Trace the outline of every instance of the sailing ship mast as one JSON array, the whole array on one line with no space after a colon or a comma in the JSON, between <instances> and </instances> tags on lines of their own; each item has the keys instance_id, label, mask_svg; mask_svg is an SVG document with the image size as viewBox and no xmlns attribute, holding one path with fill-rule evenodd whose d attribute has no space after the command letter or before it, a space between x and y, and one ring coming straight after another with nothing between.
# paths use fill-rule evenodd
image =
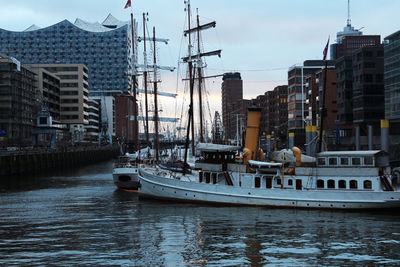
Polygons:
<instances>
[{"instance_id":1,"label":"sailing ship mast","mask_svg":"<svg viewBox=\"0 0 400 267\"><path fill-rule=\"evenodd\" d=\"M202 143L204 142L203 133L203 120L202 101L202 71L201 60L199 57L198 64L198 72L197 70L198 76L198 87L199 107L199 111L200 129L200 142ZM197 30L198 50L198 54L199 56L201 52L200 49L200 26L199 21L198 8L197 11Z\"/></svg>"},{"instance_id":2,"label":"sailing ship mast","mask_svg":"<svg viewBox=\"0 0 400 267\"><path fill-rule=\"evenodd\" d=\"M157 83L158 83L157 78L157 74L156 47L155 26L154 28L153 26L153 40L154 70L154 79L153 83L154 89L153 87L154 93L154 126L155 130L154 137L154 143L155 149L156 161L158 164L159 160L159 149L158 132L159 134L158 125L158 106L157 93L158 95L157 87Z\"/></svg>"},{"instance_id":3,"label":"sailing ship mast","mask_svg":"<svg viewBox=\"0 0 400 267\"><path fill-rule=\"evenodd\" d=\"M150 147L149 134L149 129L148 110L148 88L147 73L148 75L147 68L147 62L146 43L146 23L147 19L145 13L143 13L143 31L144 53L143 51L144 59L144 67L143 75L144 83L145 103L145 125L146 145Z\"/></svg>"},{"instance_id":4,"label":"sailing ship mast","mask_svg":"<svg viewBox=\"0 0 400 267\"><path fill-rule=\"evenodd\" d=\"M137 100L136 98L137 94L137 72L135 48L135 39L134 28L133 11L133 7L131 10L131 26L132 42L132 46L133 66L132 76L133 98L134 106L133 110L134 116L134 135L136 147L137 150L141 149L140 148L139 138L139 134L138 125L139 127L138 121Z\"/></svg>"},{"instance_id":5,"label":"sailing ship mast","mask_svg":"<svg viewBox=\"0 0 400 267\"><path fill-rule=\"evenodd\" d=\"M193 89L194 85L193 72L192 74L193 69L191 53L192 46L191 43L191 38L190 29L191 31L190 23L191 19L190 4L190 0L184 2L187 4L188 20L188 29L189 33L188 40L188 56L186 62L188 62L189 81L190 93L189 115L188 122L186 138L185 147L184 168L184 172L182 173L185 173L185 168L187 163L187 159L188 147L190 130L192 129L192 155L194 155L194 127L191 128L191 123L194 124L193 119Z\"/></svg>"},{"instance_id":6,"label":"sailing ship mast","mask_svg":"<svg viewBox=\"0 0 400 267\"><path fill-rule=\"evenodd\" d=\"M183 61L188 63L189 82L190 92L189 116L188 120L188 124L185 147L185 155L184 166L187 162L187 154L190 130L191 130L192 144L192 155L195 156L194 141L195 141L194 134L194 119L193 110L194 106L193 97L194 88L195 72L195 68L193 68L193 62L197 65L199 105L200 131L200 142L204 142L203 132L203 122L202 99L202 83L203 78L202 71L202 66L203 68L201 57L209 56L218 55L220 58L221 50L217 50L208 52L201 52L200 39L200 31L208 29L216 26L216 22L214 21L200 26L198 11L197 14L197 27L191 29L191 13L190 0L185 1L187 14L188 18L188 30L184 31L184 36L188 35L188 56L183 58L182 57ZM195 32L197 33L197 55L192 55L192 49L191 34Z\"/></svg>"},{"instance_id":7,"label":"sailing ship mast","mask_svg":"<svg viewBox=\"0 0 400 267\"><path fill-rule=\"evenodd\" d=\"M148 21L148 13L143 13L143 37L138 37L139 41L144 41L144 65L142 66L143 70L145 101L145 119L146 123L145 127L146 135L146 142L148 146L150 145L149 130L149 116L148 93L154 93L154 107L155 109L153 118L155 131L154 136L154 145L156 157L156 161L159 162L159 150L158 125L159 121L158 110L158 94L175 97L174 95L163 93L158 92L158 87L157 83L161 82L157 79L157 73L158 69L163 70L167 70L174 71L175 67L159 66L157 65L156 48L156 42L162 42L166 44L168 43L168 39L158 38L155 37L155 27L153 27L153 38L146 37L146 21ZM146 41L151 41L153 44L153 58L154 60L152 65L148 65L147 58ZM154 77L153 84L154 88L152 92L148 91L148 73L149 69L154 72Z\"/></svg>"}]
</instances>

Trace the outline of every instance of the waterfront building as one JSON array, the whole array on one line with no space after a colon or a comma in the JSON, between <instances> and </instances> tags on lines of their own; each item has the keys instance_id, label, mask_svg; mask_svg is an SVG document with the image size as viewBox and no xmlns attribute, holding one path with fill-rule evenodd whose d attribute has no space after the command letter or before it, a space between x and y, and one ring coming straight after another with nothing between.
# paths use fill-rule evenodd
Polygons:
<instances>
[{"instance_id":1,"label":"waterfront building","mask_svg":"<svg viewBox=\"0 0 400 267\"><path fill-rule=\"evenodd\" d=\"M39 101L42 109L44 106L49 112L52 119L53 124L61 124L60 117L60 78L53 73L45 69L38 66L26 65L31 68L31 69L36 75L35 89L38 90L35 92L38 103Z\"/></svg>"},{"instance_id":2,"label":"waterfront building","mask_svg":"<svg viewBox=\"0 0 400 267\"><path fill-rule=\"evenodd\" d=\"M366 46L357 50L353 54L353 95L352 99L353 105L353 123L365 129L367 125L373 125L377 133L380 129L380 120L384 119L384 51L382 43L374 46Z\"/></svg>"},{"instance_id":3,"label":"waterfront building","mask_svg":"<svg viewBox=\"0 0 400 267\"><path fill-rule=\"evenodd\" d=\"M358 43L358 45L353 47L352 52L345 55L337 59L335 64L337 71L337 78L338 108L338 124L341 125L342 130L344 136L352 136L352 127L354 119L353 116L353 95L354 75L353 56L355 52L364 47L375 46L380 45L380 36L373 36L373 42ZM359 68L359 64L355 67ZM365 63L368 64L375 64L373 63Z\"/></svg>"},{"instance_id":4,"label":"waterfront building","mask_svg":"<svg viewBox=\"0 0 400 267\"><path fill-rule=\"evenodd\" d=\"M132 66L131 57L131 38L128 23L119 21L110 15L102 24L96 23L89 23L77 18L73 24L66 19L58 23L45 28L31 27L21 32L17 32L0 29L0 52L19 59L26 64L53 64L57 63L68 64L85 64L90 71L91 78L89 82L90 92L91 96L107 95L117 93L128 93L130 89L130 76L126 74L131 71Z\"/></svg>"},{"instance_id":5,"label":"waterfront building","mask_svg":"<svg viewBox=\"0 0 400 267\"><path fill-rule=\"evenodd\" d=\"M138 125L138 120L134 121L134 106L135 104L132 96L126 96L124 97L119 97L115 99L115 113L118 114L115 119L116 127L116 135L122 138L125 143L133 144L135 140L135 133L134 129L136 129ZM138 110L138 106L136 103L136 110ZM134 124L136 121L136 127Z\"/></svg>"},{"instance_id":6,"label":"waterfront building","mask_svg":"<svg viewBox=\"0 0 400 267\"><path fill-rule=\"evenodd\" d=\"M315 73L324 67L325 63L323 60L305 60L302 67L296 65L289 68L288 75L288 132L295 134L295 146L304 146L305 142L305 127L307 122L306 119L309 115L309 108L306 99L306 81L307 77L311 77L313 81L315 78ZM328 68L330 68L334 65L334 61L327 61Z\"/></svg>"},{"instance_id":7,"label":"waterfront building","mask_svg":"<svg viewBox=\"0 0 400 267\"><path fill-rule=\"evenodd\" d=\"M89 123L88 119L89 119L88 109L89 87L88 68L82 64L31 64L30 66L35 69L42 68L55 75L60 79L60 120L62 124L67 124L77 137L79 131L79 138L75 141L80 141L85 135L85 128Z\"/></svg>"},{"instance_id":8,"label":"waterfront building","mask_svg":"<svg viewBox=\"0 0 400 267\"><path fill-rule=\"evenodd\" d=\"M112 102L111 98L131 93L132 53L131 27L129 22L119 21L110 14L102 23L90 23L77 18L74 23L64 20L56 24L43 28L32 26L21 32L17 32L0 29L0 52L19 59L24 63L31 64L84 64L89 70L91 74L88 84L90 96L100 99L109 98L106 102ZM109 133L115 133L113 116L108 116ZM67 118L65 114L63 120L71 121L77 119L71 117ZM116 111L104 110L101 112L111 114ZM119 114L122 118L128 114ZM87 121L87 117L81 120Z\"/></svg>"},{"instance_id":9,"label":"waterfront building","mask_svg":"<svg viewBox=\"0 0 400 267\"><path fill-rule=\"evenodd\" d=\"M400 30L384 38L384 73L385 95L385 118L391 122L400 123Z\"/></svg>"},{"instance_id":10,"label":"waterfront building","mask_svg":"<svg viewBox=\"0 0 400 267\"><path fill-rule=\"evenodd\" d=\"M336 43L331 44L330 47L330 59L332 60L336 60L336 59L341 57L342 56L346 53L346 49L344 49L348 47L348 45L343 44L343 41L344 37L354 36L358 37L363 35L361 31L356 29L352 26L351 25L350 21L348 20L346 25L343 29L343 31L337 32L337 36Z\"/></svg>"},{"instance_id":11,"label":"waterfront building","mask_svg":"<svg viewBox=\"0 0 400 267\"><path fill-rule=\"evenodd\" d=\"M243 100L243 82L240 73L236 72L234 73L225 73L223 76L222 89L221 87L222 95L222 117L225 133L225 140L229 142L229 139L234 139L236 136L236 119L233 110L235 108L234 105L238 100ZM241 112L236 114L242 114Z\"/></svg>"},{"instance_id":12,"label":"waterfront building","mask_svg":"<svg viewBox=\"0 0 400 267\"><path fill-rule=\"evenodd\" d=\"M265 139L267 134L274 138L279 137L279 144L286 144L287 140L287 134L288 112L288 104L287 99L288 85L281 85L276 87L272 91L268 91L264 94L266 105L266 114L263 114L260 116L265 117L265 125L263 129L265 129Z\"/></svg>"},{"instance_id":13,"label":"waterfront building","mask_svg":"<svg viewBox=\"0 0 400 267\"><path fill-rule=\"evenodd\" d=\"M17 59L0 54L0 143L2 146L25 145L30 145L32 141L32 131L36 121L35 106L35 73L20 63Z\"/></svg>"},{"instance_id":14,"label":"waterfront building","mask_svg":"<svg viewBox=\"0 0 400 267\"><path fill-rule=\"evenodd\" d=\"M89 98L88 101L88 125L85 126L86 130L86 137L91 140L93 141L97 141L99 137L101 122L101 107L100 100L97 100Z\"/></svg>"},{"instance_id":15,"label":"waterfront building","mask_svg":"<svg viewBox=\"0 0 400 267\"><path fill-rule=\"evenodd\" d=\"M316 121L317 128L320 128L321 120L321 110L324 92L322 91L325 90L325 99L324 104L326 109L326 113L324 119L324 123L323 127L325 132L325 140L328 146L335 145L340 142L339 139L337 129L337 98L336 75L336 70L333 64L326 71L322 69L316 72L315 79L315 84L317 85L318 91L316 101L316 107L314 112ZM326 73L326 88L324 88L325 78Z\"/></svg>"}]
</instances>

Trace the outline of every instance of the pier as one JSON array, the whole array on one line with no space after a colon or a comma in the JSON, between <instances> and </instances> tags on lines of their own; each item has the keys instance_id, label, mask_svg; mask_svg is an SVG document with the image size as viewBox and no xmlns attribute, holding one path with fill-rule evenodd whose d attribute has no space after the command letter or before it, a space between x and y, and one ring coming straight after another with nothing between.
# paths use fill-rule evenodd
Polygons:
<instances>
[{"instance_id":1,"label":"pier","mask_svg":"<svg viewBox=\"0 0 400 267\"><path fill-rule=\"evenodd\" d=\"M119 155L119 146L106 146L104 147L98 147L68 148L53 150L29 150L7 151L0 151L0 177L25 174L35 174L54 169L59 169L74 166L80 166L110 159Z\"/></svg>"}]
</instances>

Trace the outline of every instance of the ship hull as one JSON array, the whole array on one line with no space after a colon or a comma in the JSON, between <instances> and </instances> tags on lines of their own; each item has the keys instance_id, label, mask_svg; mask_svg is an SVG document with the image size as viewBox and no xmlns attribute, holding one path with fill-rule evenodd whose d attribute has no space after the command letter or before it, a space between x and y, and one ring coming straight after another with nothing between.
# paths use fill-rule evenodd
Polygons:
<instances>
[{"instance_id":1,"label":"ship hull","mask_svg":"<svg viewBox=\"0 0 400 267\"><path fill-rule=\"evenodd\" d=\"M113 179L114 183L118 189L129 190L137 190L140 184L139 181L138 173L138 169L135 167L124 167L122 168L114 168L113 173Z\"/></svg>"},{"instance_id":2,"label":"ship hull","mask_svg":"<svg viewBox=\"0 0 400 267\"><path fill-rule=\"evenodd\" d=\"M140 184L139 193L141 197L170 200L182 202L207 203L209 204L228 205L265 206L271 207L294 208L338 209L375 209L400 208L400 192L390 192L327 190L297 190L277 189L255 188L248 188L218 184L209 184L190 181L182 181L177 179L165 178L154 174L145 170L140 170L139 173Z\"/></svg>"}]
</instances>

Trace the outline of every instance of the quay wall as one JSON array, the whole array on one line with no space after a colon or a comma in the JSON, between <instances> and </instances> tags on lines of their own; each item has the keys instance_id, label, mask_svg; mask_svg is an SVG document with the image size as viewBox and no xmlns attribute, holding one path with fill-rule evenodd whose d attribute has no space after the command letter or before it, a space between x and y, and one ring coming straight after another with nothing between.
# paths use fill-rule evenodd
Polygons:
<instances>
[{"instance_id":1,"label":"quay wall","mask_svg":"<svg viewBox=\"0 0 400 267\"><path fill-rule=\"evenodd\" d=\"M119 155L119 148L109 146L107 147L96 147L74 148L59 150L31 151L12 151L0 152L0 177L25 174L39 174L46 171L71 167L81 166L106 160L110 159Z\"/></svg>"}]
</instances>

